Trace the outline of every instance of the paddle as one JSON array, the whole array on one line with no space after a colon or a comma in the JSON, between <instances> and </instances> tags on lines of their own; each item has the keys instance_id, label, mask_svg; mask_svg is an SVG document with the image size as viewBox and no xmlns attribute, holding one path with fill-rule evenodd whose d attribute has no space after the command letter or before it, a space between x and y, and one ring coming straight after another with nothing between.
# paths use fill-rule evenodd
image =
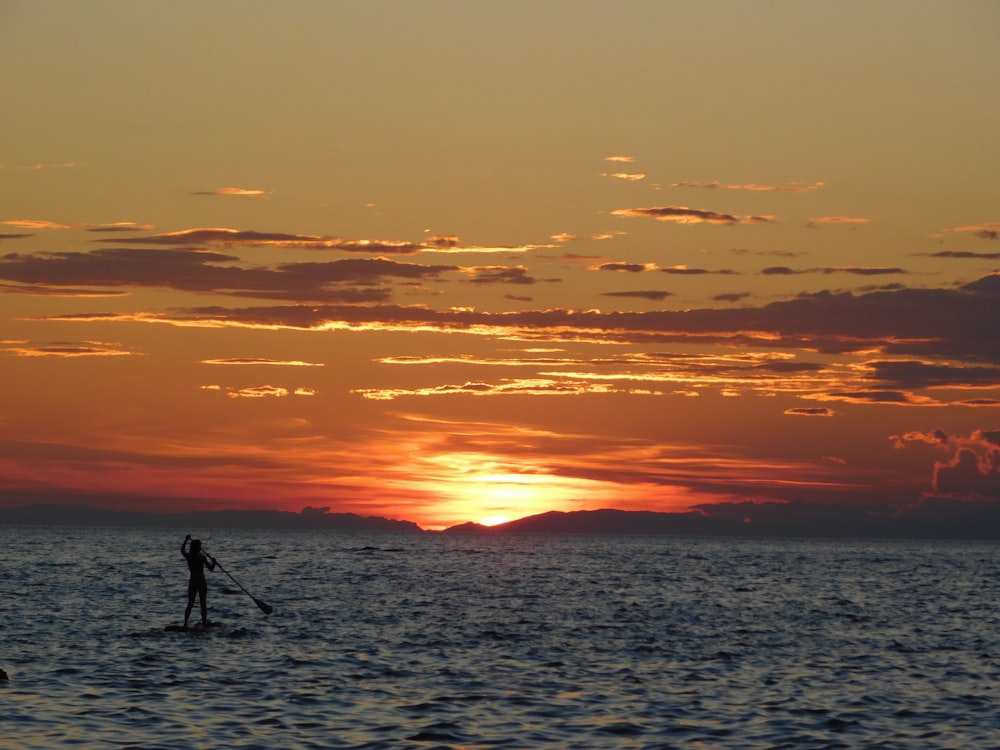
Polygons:
<instances>
[{"instance_id":1,"label":"paddle","mask_svg":"<svg viewBox=\"0 0 1000 750\"><path fill-rule=\"evenodd\" d=\"M255 597L241 584L214 558L212 558L218 568L220 568L242 591L248 595L261 610L266 614L271 614L273 611L273 607L267 603Z\"/></svg>"}]
</instances>

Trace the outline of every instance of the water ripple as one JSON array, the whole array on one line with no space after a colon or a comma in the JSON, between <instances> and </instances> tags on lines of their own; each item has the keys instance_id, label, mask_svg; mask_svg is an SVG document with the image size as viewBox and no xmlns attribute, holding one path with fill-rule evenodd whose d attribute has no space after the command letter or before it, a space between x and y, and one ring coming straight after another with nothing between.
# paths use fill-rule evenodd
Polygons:
<instances>
[{"instance_id":1,"label":"water ripple","mask_svg":"<svg viewBox=\"0 0 1000 750\"><path fill-rule=\"evenodd\" d=\"M1000 718L1000 618L993 604L1000 590L995 544L957 544L576 537L477 538L213 531L211 551L276 609L266 618L243 592L214 577L210 595L211 617L225 626L205 632L165 632L181 619L186 583L174 536L163 532L0 528L0 586L19 611L3 623L0 665L11 678L0 685L0 734L10 746L142 748L660 748L683 747L826 748L994 747Z\"/></svg>"}]
</instances>

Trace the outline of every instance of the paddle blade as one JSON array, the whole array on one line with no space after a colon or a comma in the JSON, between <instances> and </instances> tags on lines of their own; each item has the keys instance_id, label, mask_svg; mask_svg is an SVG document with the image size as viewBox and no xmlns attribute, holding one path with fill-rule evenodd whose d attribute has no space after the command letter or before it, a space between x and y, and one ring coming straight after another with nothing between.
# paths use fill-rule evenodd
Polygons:
<instances>
[{"instance_id":1,"label":"paddle blade","mask_svg":"<svg viewBox=\"0 0 1000 750\"><path fill-rule=\"evenodd\" d=\"M273 607L267 603L255 598L253 598L256 605L266 614L271 614L273 611Z\"/></svg>"}]
</instances>

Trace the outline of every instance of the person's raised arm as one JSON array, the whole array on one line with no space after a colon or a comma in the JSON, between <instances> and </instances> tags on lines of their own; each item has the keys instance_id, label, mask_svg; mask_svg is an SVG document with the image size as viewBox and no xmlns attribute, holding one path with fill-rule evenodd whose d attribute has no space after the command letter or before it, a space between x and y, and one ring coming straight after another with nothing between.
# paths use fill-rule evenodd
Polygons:
<instances>
[{"instance_id":1,"label":"person's raised arm","mask_svg":"<svg viewBox=\"0 0 1000 750\"><path fill-rule=\"evenodd\" d=\"M214 571L217 563L214 557L206 553L205 552L206 563L208 567L211 571Z\"/></svg>"},{"instance_id":2,"label":"person's raised arm","mask_svg":"<svg viewBox=\"0 0 1000 750\"><path fill-rule=\"evenodd\" d=\"M189 533L185 538L181 545L180 550L184 557L188 557L188 553L186 549L186 545L191 541L191 537Z\"/></svg>"}]
</instances>

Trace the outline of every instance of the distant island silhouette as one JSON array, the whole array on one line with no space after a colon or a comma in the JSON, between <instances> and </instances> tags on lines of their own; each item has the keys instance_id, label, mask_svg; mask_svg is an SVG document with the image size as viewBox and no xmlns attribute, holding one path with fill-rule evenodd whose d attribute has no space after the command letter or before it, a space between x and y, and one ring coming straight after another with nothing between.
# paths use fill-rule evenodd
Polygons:
<instances>
[{"instance_id":1,"label":"distant island silhouette","mask_svg":"<svg viewBox=\"0 0 1000 750\"><path fill-rule=\"evenodd\" d=\"M516 534L603 534L704 536L775 537L956 539L987 540L1000 539L1000 502L972 502L932 498L913 508L902 511L881 506L814 504L798 501L787 503L724 503L700 506L696 511L676 513L606 509L568 512L552 511L493 526L468 523L446 529L444 533L465 533L491 535Z\"/></svg>"},{"instance_id":2,"label":"distant island silhouette","mask_svg":"<svg viewBox=\"0 0 1000 750\"><path fill-rule=\"evenodd\" d=\"M99 526L107 527L162 528L303 529L346 531L382 531L422 533L422 529L413 522L388 519L381 517L364 517L351 513L329 513L328 509L307 507L298 513L273 510L239 510L195 511L171 513L117 510L88 505L70 504L39 504L0 509L0 525Z\"/></svg>"},{"instance_id":3,"label":"distant island silhouette","mask_svg":"<svg viewBox=\"0 0 1000 750\"><path fill-rule=\"evenodd\" d=\"M192 528L285 529L493 535L528 534L597 534L758 537L885 538L1000 540L1000 503L989 501L972 502L930 497L918 505L904 510L875 505L810 504L805 502L723 503L700 506L691 512L628 511L612 509L576 511L551 511L492 526L469 522L438 531L427 531L410 521L329 512L328 508L305 507L302 511L252 510L195 511L171 513L117 510L82 504L32 504L0 509L0 525L92 526L146 528Z\"/></svg>"}]
</instances>

